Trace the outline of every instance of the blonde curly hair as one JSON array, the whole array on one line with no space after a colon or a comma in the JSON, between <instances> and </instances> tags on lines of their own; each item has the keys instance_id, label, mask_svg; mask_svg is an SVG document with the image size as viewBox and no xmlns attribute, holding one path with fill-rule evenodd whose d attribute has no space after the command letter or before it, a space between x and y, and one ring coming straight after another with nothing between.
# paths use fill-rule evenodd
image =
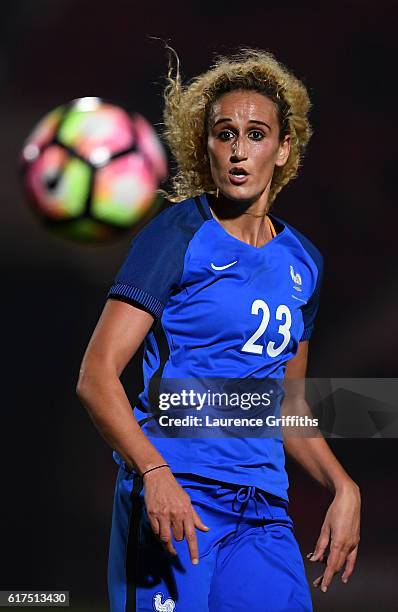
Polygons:
<instances>
[{"instance_id":1,"label":"blonde curly hair","mask_svg":"<svg viewBox=\"0 0 398 612\"><path fill-rule=\"evenodd\" d=\"M286 164L281 167L275 167L270 189L268 204L272 203L278 193L290 180L296 176L307 144L312 133L308 115L311 105L306 87L269 52L250 48L240 48L237 53L227 56L217 56L214 65L204 73L194 78L186 85L182 84L178 57L174 50L167 45L170 55L167 83L164 92L164 128L163 135L177 163L177 173L171 180L173 193L167 195L169 200L176 202L198 195L204 192L214 193L216 188L211 173L207 151L207 139L208 119L213 104L222 94L236 90L251 90L262 93L271 99L276 105L280 130L280 142L287 133L291 138L291 150ZM176 68L174 77L171 53L176 57Z\"/></svg>"}]
</instances>

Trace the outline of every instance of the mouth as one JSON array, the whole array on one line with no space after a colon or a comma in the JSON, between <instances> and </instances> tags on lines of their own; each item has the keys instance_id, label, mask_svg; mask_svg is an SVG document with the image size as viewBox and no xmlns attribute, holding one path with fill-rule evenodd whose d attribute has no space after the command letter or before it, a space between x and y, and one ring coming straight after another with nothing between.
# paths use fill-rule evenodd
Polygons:
<instances>
[{"instance_id":1,"label":"mouth","mask_svg":"<svg viewBox=\"0 0 398 612\"><path fill-rule=\"evenodd\" d=\"M243 167L234 167L230 169L228 173L230 182L235 185L241 184L245 182L248 178L249 174Z\"/></svg>"}]
</instances>

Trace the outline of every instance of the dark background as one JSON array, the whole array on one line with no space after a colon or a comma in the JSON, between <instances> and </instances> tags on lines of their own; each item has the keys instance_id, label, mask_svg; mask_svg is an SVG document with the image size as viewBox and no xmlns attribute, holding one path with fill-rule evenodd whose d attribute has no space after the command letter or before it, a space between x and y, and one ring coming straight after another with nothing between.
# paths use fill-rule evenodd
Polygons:
<instances>
[{"instance_id":1,"label":"dark background","mask_svg":"<svg viewBox=\"0 0 398 612\"><path fill-rule=\"evenodd\" d=\"M395 193L397 153L396 126L397 3L386 0L331 2L204 0L185 3L75 0L16 0L2 4L0 51L1 113L0 159L2 251L1 272L4 305L3 332L2 489L0 589L70 589L73 610L106 610L106 559L116 467L107 448L77 400L74 390L82 355L103 306L107 289L126 253L129 237L109 246L93 247L72 245L44 232L25 204L16 173L16 161L24 139L38 119L58 104L80 96L99 95L143 114L155 125L161 121L161 94L167 58L161 43L149 40L148 35L167 38L180 55L186 79L208 68L214 52L228 53L241 44L270 50L307 83L313 103L312 120L315 132L301 173L278 197L272 210L308 236L323 253L326 265L321 305L310 347L309 377L396 377L398 290L396 245L398 216ZM313 590L315 611L398 611L396 510L397 506L396 441L380 440L334 440L331 447L363 491L363 529L357 568L347 586L336 577L327 595ZM291 509L303 554L313 550L330 497L289 462ZM139 384L139 374L133 363L124 376L131 398ZM310 566L307 575L314 579L321 571Z\"/></svg>"}]
</instances>

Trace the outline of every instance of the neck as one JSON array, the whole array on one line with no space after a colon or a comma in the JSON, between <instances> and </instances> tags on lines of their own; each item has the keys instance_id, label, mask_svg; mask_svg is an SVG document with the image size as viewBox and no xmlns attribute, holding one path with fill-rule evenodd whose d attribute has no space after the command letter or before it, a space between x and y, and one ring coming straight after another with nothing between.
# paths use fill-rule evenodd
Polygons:
<instances>
[{"instance_id":1,"label":"neck","mask_svg":"<svg viewBox=\"0 0 398 612\"><path fill-rule=\"evenodd\" d=\"M262 246L273 238L269 222L267 218L268 206L260 200L250 203L230 200L221 195L218 198L213 195L207 195L213 217L226 229L226 231L240 240L256 247Z\"/></svg>"},{"instance_id":2,"label":"neck","mask_svg":"<svg viewBox=\"0 0 398 612\"><path fill-rule=\"evenodd\" d=\"M217 214L218 218L225 220L230 219L230 220L237 219L244 215L254 218L263 218L267 215L269 208L267 200L264 193L259 198L254 201L235 200L227 198L222 194L220 192L219 195L211 194L206 194L212 210Z\"/></svg>"}]
</instances>

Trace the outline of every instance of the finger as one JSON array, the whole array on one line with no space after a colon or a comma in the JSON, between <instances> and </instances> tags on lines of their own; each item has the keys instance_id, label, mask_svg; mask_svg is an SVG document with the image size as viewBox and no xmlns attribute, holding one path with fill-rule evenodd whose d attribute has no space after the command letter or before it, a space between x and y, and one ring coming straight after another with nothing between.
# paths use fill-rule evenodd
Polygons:
<instances>
[{"instance_id":1,"label":"finger","mask_svg":"<svg viewBox=\"0 0 398 612\"><path fill-rule=\"evenodd\" d=\"M169 521L164 520L160 521L160 525L159 538L162 543L165 547L168 552L173 555L178 555L173 545L172 540Z\"/></svg>"},{"instance_id":2,"label":"finger","mask_svg":"<svg viewBox=\"0 0 398 612\"><path fill-rule=\"evenodd\" d=\"M328 552L326 552L317 560L323 563L327 563L328 556ZM308 559L311 560L310 557L316 553L312 552L311 552L306 555L307 560Z\"/></svg>"},{"instance_id":3,"label":"finger","mask_svg":"<svg viewBox=\"0 0 398 612\"><path fill-rule=\"evenodd\" d=\"M187 542L192 563L195 565L199 563L199 556L197 539L195 531L195 527L192 519L186 519L184 522L184 528L185 538Z\"/></svg>"},{"instance_id":4,"label":"finger","mask_svg":"<svg viewBox=\"0 0 398 612\"><path fill-rule=\"evenodd\" d=\"M358 546L356 546L347 557L345 568L341 578L344 583L346 583L353 572L355 565L357 557L358 550Z\"/></svg>"},{"instance_id":5,"label":"finger","mask_svg":"<svg viewBox=\"0 0 398 612\"><path fill-rule=\"evenodd\" d=\"M322 575L318 577L318 578L313 581L313 586L315 587L319 587L323 578L323 573Z\"/></svg>"},{"instance_id":6,"label":"finger","mask_svg":"<svg viewBox=\"0 0 398 612\"><path fill-rule=\"evenodd\" d=\"M154 517L152 517L148 515L148 517L152 530L155 535L159 537L160 529L160 525L158 520Z\"/></svg>"},{"instance_id":7,"label":"finger","mask_svg":"<svg viewBox=\"0 0 398 612\"><path fill-rule=\"evenodd\" d=\"M316 561L320 560L323 556L328 545L330 540L330 529L327 527L323 527L322 529L316 545L315 550L313 554L309 560L312 561Z\"/></svg>"},{"instance_id":8,"label":"finger","mask_svg":"<svg viewBox=\"0 0 398 612\"><path fill-rule=\"evenodd\" d=\"M184 538L184 525L182 520L175 520L171 522L171 527L173 536L176 541L182 541Z\"/></svg>"},{"instance_id":9,"label":"finger","mask_svg":"<svg viewBox=\"0 0 398 612\"><path fill-rule=\"evenodd\" d=\"M345 553L341 547L332 547L328 560L321 585L321 591L326 592L329 586L334 575L342 568L345 558Z\"/></svg>"},{"instance_id":10,"label":"finger","mask_svg":"<svg viewBox=\"0 0 398 612\"><path fill-rule=\"evenodd\" d=\"M210 528L203 523L199 515L196 511L194 507L192 507L193 518L195 527L202 531L208 531Z\"/></svg>"}]
</instances>

